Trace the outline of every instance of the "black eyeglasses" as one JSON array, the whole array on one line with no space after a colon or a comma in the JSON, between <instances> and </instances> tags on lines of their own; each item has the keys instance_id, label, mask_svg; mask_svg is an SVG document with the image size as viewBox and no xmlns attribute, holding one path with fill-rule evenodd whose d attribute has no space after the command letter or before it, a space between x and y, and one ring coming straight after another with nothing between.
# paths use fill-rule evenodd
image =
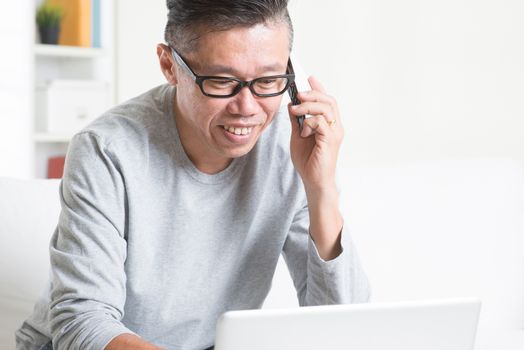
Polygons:
<instances>
[{"instance_id":1,"label":"black eyeglasses","mask_svg":"<svg viewBox=\"0 0 524 350\"><path fill-rule=\"evenodd\" d=\"M250 81L243 81L239 79L231 77L211 76L199 76L195 74L182 57L174 48L171 47L172 55L176 62L191 75L195 82L200 88L203 94L206 96L217 98L227 98L238 94L243 87L248 87L255 96L262 97L271 97L283 94L294 80L295 74L289 74L275 75L257 78Z\"/></svg>"}]
</instances>

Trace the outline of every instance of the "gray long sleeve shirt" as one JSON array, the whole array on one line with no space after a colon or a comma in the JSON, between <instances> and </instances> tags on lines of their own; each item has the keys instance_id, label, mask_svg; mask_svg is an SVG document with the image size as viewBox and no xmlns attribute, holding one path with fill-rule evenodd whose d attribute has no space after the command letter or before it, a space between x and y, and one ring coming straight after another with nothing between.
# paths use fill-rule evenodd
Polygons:
<instances>
[{"instance_id":1,"label":"gray long sleeve shirt","mask_svg":"<svg viewBox=\"0 0 524 350\"><path fill-rule=\"evenodd\" d=\"M60 191L62 210L50 247L52 274L48 295L38 302L33 314L17 333L18 349L37 349L51 337L55 349L103 349L116 335L132 332L155 344L171 349L202 349L213 345L216 320L226 310L259 308L268 294L279 255L283 254L296 288L300 305L364 302L369 298L368 284L347 231L342 232L343 253L327 263L321 259L308 233L309 221L307 203L302 183L290 160L289 149L290 127L286 108L282 109L260 138L253 150L243 157L237 158L222 172L212 175L199 172L184 153L177 131L173 115L174 87L163 85L112 109L73 138L69 147L65 172Z\"/></svg>"}]
</instances>

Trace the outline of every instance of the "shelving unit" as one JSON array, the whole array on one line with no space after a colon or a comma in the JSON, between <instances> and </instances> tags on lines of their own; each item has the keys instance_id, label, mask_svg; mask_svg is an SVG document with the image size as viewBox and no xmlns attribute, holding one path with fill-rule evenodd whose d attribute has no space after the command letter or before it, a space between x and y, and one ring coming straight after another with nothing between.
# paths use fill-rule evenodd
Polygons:
<instances>
[{"instance_id":1,"label":"shelving unit","mask_svg":"<svg viewBox=\"0 0 524 350\"><path fill-rule=\"evenodd\" d=\"M34 135L34 141L38 143L68 143L72 135L71 134L49 133L40 132L36 132Z\"/></svg>"},{"instance_id":2,"label":"shelving unit","mask_svg":"<svg viewBox=\"0 0 524 350\"><path fill-rule=\"evenodd\" d=\"M102 0L101 5L101 48L40 44L36 34L36 42L33 48L34 64L34 91L53 80L77 80L102 81L108 85L107 107L115 103L115 69L114 65L115 59L114 49L115 23L115 0ZM33 138L35 163L35 177L44 179L47 175L47 158L52 157L66 155L68 142L78 130L73 130L66 132L48 132L35 127ZM39 104L35 94L35 117L35 125L40 125L36 120L43 107ZM35 10L41 1L35 0Z\"/></svg>"},{"instance_id":3,"label":"shelving unit","mask_svg":"<svg viewBox=\"0 0 524 350\"><path fill-rule=\"evenodd\" d=\"M101 57L107 54L108 50L100 48L90 48L70 46L55 45L43 44L35 44L34 49L34 55L42 57L50 57L73 58L94 58Z\"/></svg>"}]
</instances>

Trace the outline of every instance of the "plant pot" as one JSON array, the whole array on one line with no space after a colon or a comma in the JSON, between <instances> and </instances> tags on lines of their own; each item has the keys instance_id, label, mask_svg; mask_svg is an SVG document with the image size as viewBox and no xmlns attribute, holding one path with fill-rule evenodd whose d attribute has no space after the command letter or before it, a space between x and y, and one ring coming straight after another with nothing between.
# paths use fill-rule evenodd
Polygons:
<instances>
[{"instance_id":1,"label":"plant pot","mask_svg":"<svg viewBox=\"0 0 524 350\"><path fill-rule=\"evenodd\" d=\"M40 35L41 43L46 44L54 44L54 45L58 44L59 35L60 31L60 27L61 26L58 25L54 26L47 26L39 27L39 31Z\"/></svg>"}]
</instances>

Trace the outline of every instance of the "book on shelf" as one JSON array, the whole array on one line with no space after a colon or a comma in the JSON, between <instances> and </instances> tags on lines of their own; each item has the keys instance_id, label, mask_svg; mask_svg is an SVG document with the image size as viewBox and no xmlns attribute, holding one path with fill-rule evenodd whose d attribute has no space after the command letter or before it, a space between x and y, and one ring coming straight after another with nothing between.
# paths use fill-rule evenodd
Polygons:
<instances>
[{"instance_id":1,"label":"book on shelf","mask_svg":"<svg viewBox=\"0 0 524 350\"><path fill-rule=\"evenodd\" d=\"M62 19L59 37L59 44L72 46L91 47L92 45L92 4L91 0L48 0L53 4L59 5L62 7L64 14L64 18Z\"/></svg>"},{"instance_id":2,"label":"book on shelf","mask_svg":"<svg viewBox=\"0 0 524 350\"><path fill-rule=\"evenodd\" d=\"M92 7L91 11L92 19L92 47L98 48L102 48L101 41L101 0L92 0Z\"/></svg>"},{"instance_id":3,"label":"book on shelf","mask_svg":"<svg viewBox=\"0 0 524 350\"><path fill-rule=\"evenodd\" d=\"M65 156L55 156L57 157L52 157L48 158L47 174L47 178L52 179L59 179L63 177L64 166L65 162Z\"/></svg>"}]
</instances>

